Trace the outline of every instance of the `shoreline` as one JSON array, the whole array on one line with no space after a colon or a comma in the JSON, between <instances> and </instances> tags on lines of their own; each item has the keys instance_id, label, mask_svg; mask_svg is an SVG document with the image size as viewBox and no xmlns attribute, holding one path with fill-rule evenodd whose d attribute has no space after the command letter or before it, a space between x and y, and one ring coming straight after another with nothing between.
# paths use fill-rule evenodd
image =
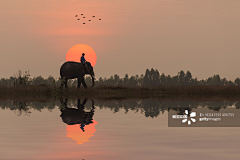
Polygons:
<instances>
[{"instance_id":1,"label":"shoreline","mask_svg":"<svg viewBox=\"0 0 240 160\"><path fill-rule=\"evenodd\" d=\"M81 97L89 98L107 100L113 100L136 99L150 99L148 98L163 100L190 100L194 101L196 100L209 101L213 100L218 101L225 101L240 100L240 86L161 86L153 88L132 87L116 86L100 86L84 89L82 86L80 89L74 88L69 88L68 90L64 88L62 90L58 87L50 86L43 86L0 86L0 100L9 99L29 99L44 100L59 99L60 97L77 98L83 98Z\"/></svg>"}]
</instances>

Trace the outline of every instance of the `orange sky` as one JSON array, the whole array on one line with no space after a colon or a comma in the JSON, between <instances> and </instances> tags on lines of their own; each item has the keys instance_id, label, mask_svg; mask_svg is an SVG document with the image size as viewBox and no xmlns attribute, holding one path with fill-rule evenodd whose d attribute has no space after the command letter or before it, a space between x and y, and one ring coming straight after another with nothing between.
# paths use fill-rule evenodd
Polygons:
<instances>
[{"instance_id":1,"label":"orange sky","mask_svg":"<svg viewBox=\"0 0 240 160\"><path fill-rule=\"evenodd\" d=\"M75 45L68 50L66 57L66 61L72 61L81 63L80 62L80 56L81 58L83 53L85 54L84 58L87 59L88 63L89 61L93 67L95 66L97 59L96 54L94 50L94 49L89 46L85 44L79 44Z\"/></svg>"},{"instance_id":2,"label":"orange sky","mask_svg":"<svg viewBox=\"0 0 240 160\"><path fill-rule=\"evenodd\" d=\"M25 0L13 0L9 1L3 1L1 5L0 16L2 22L0 28L1 69L0 74L0 78L6 78L11 76L19 70L30 70L31 76L40 76L47 77L52 74L55 77L59 77L59 69L61 65L65 60L67 51L73 46L77 44L86 44L94 48L98 58L95 68L95 74L97 78L102 77L108 77L117 73L122 78L126 72L130 75L139 75L145 72L146 68L154 68L165 74L174 75L181 70L185 71L190 70L194 77L205 78L217 74L228 79L234 80L238 75L237 69L239 66L238 59L240 59L239 51L240 47L238 43L240 35L239 27L240 2L236 0L226 1L217 1L213 0L203 1L181 0L125 0L117 1L105 0L101 1L93 0L89 1L85 0L43 0L39 1ZM84 25L79 21L77 21L75 15L82 13L87 17L95 16L102 19L101 21L92 21ZM43 63L47 67L42 67Z\"/></svg>"}]
</instances>

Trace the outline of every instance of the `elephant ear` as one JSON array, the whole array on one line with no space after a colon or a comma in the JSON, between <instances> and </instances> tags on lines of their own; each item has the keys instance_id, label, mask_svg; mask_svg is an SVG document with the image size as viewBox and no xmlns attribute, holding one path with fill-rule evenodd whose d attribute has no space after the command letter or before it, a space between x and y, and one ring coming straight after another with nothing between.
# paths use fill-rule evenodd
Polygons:
<instances>
[{"instance_id":1,"label":"elephant ear","mask_svg":"<svg viewBox=\"0 0 240 160\"><path fill-rule=\"evenodd\" d=\"M87 65L91 71L93 71L93 67L92 67L90 62L86 62L87 64Z\"/></svg>"},{"instance_id":2,"label":"elephant ear","mask_svg":"<svg viewBox=\"0 0 240 160\"><path fill-rule=\"evenodd\" d=\"M85 62L90 66L91 70L93 68L90 62Z\"/></svg>"}]
</instances>

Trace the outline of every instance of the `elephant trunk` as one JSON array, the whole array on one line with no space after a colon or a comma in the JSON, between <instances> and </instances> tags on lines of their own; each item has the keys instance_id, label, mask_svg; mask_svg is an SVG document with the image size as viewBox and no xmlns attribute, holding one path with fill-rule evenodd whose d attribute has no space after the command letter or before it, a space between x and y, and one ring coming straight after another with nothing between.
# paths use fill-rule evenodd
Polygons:
<instances>
[{"instance_id":1,"label":"elephant trunk","mask_svg":"<svg viewBox=\"0 0 240 160\"><path fill-rule=\"evenodd\" d=\"M95 84L95 80L94 82L95 79L94 74L95 73L91 74L92 80L92 86L91 86L92 88Z\"/></svg>"}]
</instances>

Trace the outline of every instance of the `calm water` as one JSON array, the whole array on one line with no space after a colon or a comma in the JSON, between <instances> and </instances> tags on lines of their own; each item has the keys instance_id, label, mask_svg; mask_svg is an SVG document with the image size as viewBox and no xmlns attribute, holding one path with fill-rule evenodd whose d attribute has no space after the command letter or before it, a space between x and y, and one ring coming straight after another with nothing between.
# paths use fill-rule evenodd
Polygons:
<instances>
[{"instance_id":1,"label":"calm water","mask_svg":"<svg viewBox=\"0 0 240 160\"><path fill-rule=\"evenodd\" d=\"M240 155L239 151L240 145L240 127L186 127L168 127L168 110L174 111L178 114L190 107L192 112L195 108L203 107L207 110L216 113L223 111L227 108L231 108L235 111L239 111L239 103L235 102L164 102L153 100L146 100L112 101L108 102L94 101L94 105L89 99L86 103L82 100L67 101L63 100L55 103L51 102L46 103L42 102L0 102L0 121L0 159L5 160L49 160L70 160L86 160L117 159L144 160L148 159L153 160L174 160L178 159L187 160L200 160L204 159L215 160L240 160Z\"/></svg>"}]
</instances>

